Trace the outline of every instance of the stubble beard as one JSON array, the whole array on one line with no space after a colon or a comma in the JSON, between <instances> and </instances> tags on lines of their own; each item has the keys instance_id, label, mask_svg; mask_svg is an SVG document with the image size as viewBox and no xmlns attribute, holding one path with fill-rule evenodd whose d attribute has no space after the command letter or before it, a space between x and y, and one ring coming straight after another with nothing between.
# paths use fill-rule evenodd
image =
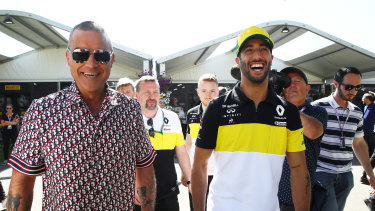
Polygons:
<instances>
[{"instance_id":1,"label":"stubble beard","mask_svg":"<svg viewBox=\"0 0 375 211\"><path fill-rule=\"evenodd\" d=\"M256 78L252 76L251 77L250 70L251 72L250 64L251 63L247 64L240 59L240 69L243 75L251 82L255 84L260 84L264 82L264 81L267 77L269 73L271 67L271 63L269 63L264 74L261 78Z\"/></svg>"}]
</instances>

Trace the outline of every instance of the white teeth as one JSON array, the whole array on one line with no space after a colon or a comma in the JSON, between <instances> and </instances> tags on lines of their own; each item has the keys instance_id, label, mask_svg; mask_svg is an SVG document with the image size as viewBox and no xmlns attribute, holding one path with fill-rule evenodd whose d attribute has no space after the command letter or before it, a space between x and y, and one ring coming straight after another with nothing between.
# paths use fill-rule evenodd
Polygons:
<instances>
[{"instance_id":1,"label":"white teeth","mask_svg":"<svg viewBox=\"0 0 375 211\"><path fill-rule=\"evenodd\" d=\"M99 74L89 73L84 73L85 76L90 77L95 77Z\"/></svg>"},{"instance_id":2,"label":"white teeth","mask_svg":"<svg viewBox=\"0 0 375 211\"><path fill-rule=\"evenodd\" d=\"M255 64L251 65L251 68L263 68L263 65L261 64Z\"/></svg>"}]
</instances>

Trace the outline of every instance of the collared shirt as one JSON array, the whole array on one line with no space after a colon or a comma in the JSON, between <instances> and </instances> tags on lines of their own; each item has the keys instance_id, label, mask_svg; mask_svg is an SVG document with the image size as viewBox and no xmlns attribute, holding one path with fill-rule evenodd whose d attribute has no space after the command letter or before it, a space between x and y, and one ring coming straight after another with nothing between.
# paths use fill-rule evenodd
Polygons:
<instances>
[{"instance_id":1,"label":"collared shirt","mask_svg":"<svg viewBox=\"0 0 375 211\"><path fill-rule=\"evenodd\" d=\"M187 124L187 129L186 133L189 134L192 140L192 145L189 154L191 165L193 165L195 151L195 147L196 139L197 138L200 127L200 123L203 115L203 111L202 104L201 104L192 108L187 112L187 116L186 120ZM209 159L207 169L207 175L212 176L214 172L214 153L212 153Z\"/></svg>"},{"instance_id":2,"label":"collared shirt","mask_svg":"<svg viewBox=\"0 0 375 211\"><path fill-rule=\"evenodd\" d=\"M286 152L297 152L305 150L303 139L303 131L297 107L277 96L270 86L266 98L256 108L253 101L247 98L240 88L239 82L232 90L225 95L211 100L203 116L200 129L196 143L197 148L214 149L215 170L207 201L207 210L234 210L238 211L259 210L279 210L277 192L282 170L282 166Z\"/></svg>"},{"instance_id":3,"label":"collared shirt","mask_svg":"<svg viewBox=\"0 0 375 211\"><path fill-rule=\"evenodd\" d=\"M312 103L312 105L319 106L325 108L328 114L327 128L321 142L321 148L318 163L317 172L323 172L335 174L348 172L351 171L353 156L352 145L354 137L355 138L363 137L364 134L362 129L363 123L363 114L360 108L349 102L346 110L339 106L331 94L330 96L323 98ZM342 145L341 138L344 134L345 146Z\"/></svg>"},{"instance_id":4,"label":"collared shirt","mask_svg":"<svg viewBox=\"0 0 375 211\"><path fill-rule=\"evenodd\" d=\"M153 165L154 165L155 174L157 186L157 192L156 201L173 195L177 195L179 191L177 183L177 176L174 163L175 147L178 146L182 146L185 144L182 132L182 129L180 121L176 113L165 109L161 109L158 105L158 110L153 120L153 125L155 133L154 137L149 136L150 140L158 155L155 160ZM147 124L148 118L143 115L143 120L147 131L152 127Z\"/></svg>"},{"instance_id":5,"label":"collared shirt","mask_svg":"<svg viewBox=\"0 0 375 211\"><path fill-rule=\"evenodd\" d=\"M106 87L106 95L98 116L94 117L86 104L81 97L75 81L71 86L61 91L33 101L24 117L21 130L13 150L9 164L13 169L27 175L36 175L43 174L43 210L131 210L134 204L135 172L136 167L146 167L152 164L155 157L155 152L150 142L144 127L139 104L134 100Z\"/></svg>"},{"instance_id":6,"label":"collared shirt","mask_svg":"<svg viewBox=\"0 0 375 211\"><path fill-rule=\"evenodd\" d=\"M374 130L375 118L375 103L370 103L369 105L365 107L364 112L363 120L364 119L363 125L363 129L365 130L369 130L373 131Z\"/></svg>"},{"instance_id":7,"label":"collared shirt","mask_svg":"<svg viewBox=\"0 0 375 211\"><path fill-rule=\"evenodd\" d=\"M317 162L320 151L320 143L323 135L316 139L312 140L303 135L306 147L305 154L307 168L309 172L311 180L311 186L315 185L315 175L317 166ZM293 205L292 194L291 190L290 177L290 169L286 158L283 165L283 169L279 187L278 197L280 202L286 204ZM303 113L316 119L323 124L324 131L327 126L327 118L328 118L326 110L324 108L317 106L312 106L307 100L302 108L299 108Z\"/></svg>"}]
</instances>

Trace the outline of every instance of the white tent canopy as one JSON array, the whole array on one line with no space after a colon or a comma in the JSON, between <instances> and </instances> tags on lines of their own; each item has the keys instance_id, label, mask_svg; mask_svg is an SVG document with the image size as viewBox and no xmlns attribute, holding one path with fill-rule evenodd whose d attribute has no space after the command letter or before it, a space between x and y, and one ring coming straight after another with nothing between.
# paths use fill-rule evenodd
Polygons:
<instances>
[{"instance_id":1,"label":"white tent canopy","mask_svg":"<svg viewBox=\"0 0 375 211\"><path fill-rule=\"evenodd\" d=\"M9 57L0 53L0 81L3 82L15 81L19 82L34 81L71 81L72 79L65 58L65 52L67 44L67 37L72 28L36 15L19 11L5 10L0 10L0 32L16 40L32 49L31 51L18 55ZM136 74L152 68L152 56L120 45L113 42L115 60L109 80L116 80L123 77L137 78ZM6 18L11 18L13 24L4 23ZM1 49L6 47L0 46Z\"/></svg>"},{"instance_id":2,"label":"white tent canopy","mask_svg":"<svg viewBox=\"0 0 375 211\"><path fill-rule=\"evenodd\" d=\"M274 57L272 69L280 70L287 66L294 66L303 70L307 75L311 83L317 83L321 84L327 81L327 84L332 81L334 72L339 68L343 66L354 66L361 70L364 75L364 83L375 83L375 54L324 32L308 25L301 23L289 21L274 21L257 25L266 30L270 35L275 44L274 51L286 44L298 38L308 32L312 33L333 43L325 47L290 60L284 60ZM155 61L157 70L171 75L174 80L180 82L196 82L201 74L209 72L216 74L221 82L230 82L234 81L230 74L230 69L235 63L235 45L228 51L218 56L208 59L213 52L223 43L229 40L236 38L243 30L236 32L168 56L160 58ZM282 29L288 26L289 33L283 33Z\"/></svg>"}]
</instances>

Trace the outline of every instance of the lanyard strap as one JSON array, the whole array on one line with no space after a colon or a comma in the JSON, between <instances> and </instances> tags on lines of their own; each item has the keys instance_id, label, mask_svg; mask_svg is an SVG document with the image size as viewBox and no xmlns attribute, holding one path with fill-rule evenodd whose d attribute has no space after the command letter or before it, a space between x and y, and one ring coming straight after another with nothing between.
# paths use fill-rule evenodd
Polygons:
<instances>
[{"instance_id":1,"label":"lanyard strap","mask_svg":"<svg viewBox=\"0 0 375 211\"><path fill-rule=\"evenodd\" d=\"M333 109L335 110L336 115L338 122L338 123L341 133L340 142L341 140L341 147L344 148L346 147L345 143L345 139L343 131L344 131L344 128L348 120L350 114L350 110L348 110L348 113L345 121L343 125L342 126L341 128L341 123L338 112L337 113L337 108ZM342 114L345 114L345 110L344 113Z\"/></svg>"}]
</instances>

